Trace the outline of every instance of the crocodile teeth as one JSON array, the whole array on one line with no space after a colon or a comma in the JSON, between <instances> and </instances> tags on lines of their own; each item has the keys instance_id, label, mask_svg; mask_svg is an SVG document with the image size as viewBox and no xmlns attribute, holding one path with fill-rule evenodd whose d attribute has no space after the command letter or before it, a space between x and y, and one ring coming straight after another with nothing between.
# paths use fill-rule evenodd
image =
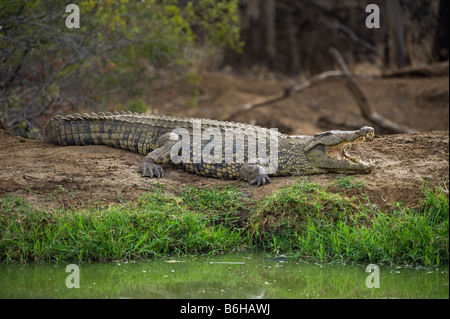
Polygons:
<instances>
[{"instance_id":1,"label":"crocodile teeth","mask_svg":"<svg viewBox=\"0 0 450 319\"><path fill-rule=\"evenodd\" d=\"M374 132L369 132L359 137L352 141L345 141L339 144L334 145L327 148L327 155L331 158L338 160L344 160L349 163L364 166L372 166L376 163L371 158L366 161L362 160L359 156L352 156L347 153L346 146L351 147L353 142L365 142L366 140L374 137Z\"/></svg>"},{"instance_id":2,"label":"crocodile teeth","mask_svg":"<svg viewBox=\"0 0 450 319\"><path fill-rule=\"evenodd\" d=\"M374 136L374 132L370 132L366 134L363 136L366 138L373 138Z\"/></svg>"}]
</instances>

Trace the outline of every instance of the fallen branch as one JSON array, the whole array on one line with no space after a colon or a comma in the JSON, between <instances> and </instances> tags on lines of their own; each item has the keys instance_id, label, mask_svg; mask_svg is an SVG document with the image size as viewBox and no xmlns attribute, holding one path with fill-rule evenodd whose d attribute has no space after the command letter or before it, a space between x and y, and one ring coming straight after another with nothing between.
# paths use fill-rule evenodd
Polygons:
<instances>
[{"instance_id":1,"label":"fallen branch","mask_svg":"<svg viewBox=\"0 0 450 319\"><path fill-rule=\"evenodd\" d=\"M343 80L342 82L352 94L357 103L363 117L372 123L375 124L392 133L414 133L418 131L407 126L401 125L390 120L384 117L373 111L366 97L353 79L346 65L344 60L338 50L334 48L330 48L330 52L338 63L341 69L343 75L341 79Z\"/></svg>"},{"instance_id":2,"label":"fallen branch","mask_svg":"<svg viewBox=\"0 0 450 319\"><path fill-rule=\"evenodd\" d=\"M372 123L386 130L391 133L413 133L418 131L409 127L398 124L380 115L372 110L365 95L354 81L342 57L336 49L332 48L330 52L334 57L340 66L341 70L339 71L329 71L321 73L302 83L297 84L287 88L283 91L266 97L259 98L246 104L229 114L225 120L232 120L238 115L242 114L259 107L282 100L289 97L294 94L318 84L324 83L329 80L335 81L338 80L348 89L355 99L363 117Z\"/></svg>"},{"instance_id":3,"label":"fallen branch","mask_svg":"<svg viewBox=\"0 0 450 319\"><path fill-rule=\"evenodd\" d=\"M284 89L284 91L268 96L259 98L245 104L241 107L229 114L226 120L233 120L236 116L262 106L282 100L289 97L294 93L299 92L316 84L320 82L323 82L328 79L334 79L339 78L343 76L343 71L328 71L323 73L316 75L302 83L294 85L290 87Z\"/></svg>"},{"instance_id":4,"label":"fallen branch","mask_svg":"<svg viewBox=\"0 0 450 319\"><path fill-rule=\"evenodd\" d=\"M396 70L390 71L383 73L382 77L386 78L403 77L430 77L449 76L449 61L444 61L446 62L435 63L427 65L419 66L410 66L406 67Z\"/></svg>"},{"instance_id":5,"label":"fallen branch","mask_svg":"<svg viewBox=\"0 0 450 319\"><path fill-rule=\"evenodd\" d=\"M377 50L376 46L364 40L358 36L348 27L343 24L339 23L327 23L326 25L331 28L343 32L355 42L375 53L378 53Z\"/></svg>"}]
</instances>

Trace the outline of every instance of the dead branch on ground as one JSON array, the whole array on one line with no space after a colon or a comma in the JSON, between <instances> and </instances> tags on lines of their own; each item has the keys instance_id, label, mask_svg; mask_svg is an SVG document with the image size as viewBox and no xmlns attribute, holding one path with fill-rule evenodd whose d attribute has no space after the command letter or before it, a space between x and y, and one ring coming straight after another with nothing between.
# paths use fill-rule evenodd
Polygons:
<instances>
[{"instance_id":1,"label":"dead branch on ground","mask_svg":"<svg viewBox=\"0 0 450 319\"><path fill-rule=\"evenodd\" d=\"M392 133L412 133L417 132L417 130L394 122L384 117L373 111L366 97L362 91L353 79L346 65L344 60L338 50L334 48L330 48L330 52L338 63L340 67L343 74L342 82L352 94L360 110L363 117L372 123L377 125L387 130Z\"/></svg>"},{"instance_id":2,"label":"dead branch on ground","mask_svg":"<svg viewBox=\"0 0 450 319\"><path fill-rule=\"evenodd\" d=\"M229 114L226 120L233 120L236 116L262 106L280 101L315 85L324 83L328 81L339 81L348 89L354 98L358 106L363 117L372 123L392 133L412 133L417 132L415 129L398 124L384 117L373 111L368 102L367 98L352 78L350 73L344 60L340 54L336 49L332 48L330 52L333 56L339 65L341 70L337 71L329 71L318 74L303 82L284 89L284 91L268 96L259 98L246 104Z\"/></svg>"},{"instance_id":3,"label":"dead branch on ground","mask_svg":"<svg viewBox=\"0 0 450 319\"><path fill-rule=\"evenodd\" d=\"M395 70L390 71L383 73L382 78L409 77L430 77L449 76L449 61L445 61L443 62L435 63L427 65L415 66L410 66Z\"/></svg>"}]
</instances>

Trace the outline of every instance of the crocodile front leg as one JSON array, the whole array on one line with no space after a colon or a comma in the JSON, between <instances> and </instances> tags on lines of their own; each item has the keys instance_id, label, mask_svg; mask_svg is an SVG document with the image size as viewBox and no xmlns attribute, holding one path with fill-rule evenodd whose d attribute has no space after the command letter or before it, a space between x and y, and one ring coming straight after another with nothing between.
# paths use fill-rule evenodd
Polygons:
<instances>
[{"instance_id":1,"label":"crocodile front leg","mask_svg":"<svg viewBox=\"0 0 450 319\"><path fill-rule=\"evenodd\" d=\"M163 169L160 165L164 164L171 159L170 154L171 148L178 142L171 139L171 132L162 136L157 140L156 145L157 148L151 152L145 157L143 162L140 166L138 170L142 175L144 177L148 177L152 178L154 177L158 178L163 177L164 173Z\"/></svg>"},{"instance_id":2,"label":"crocodile front leg","mask_svg":"<svg viewBox=\"0 0 450 319\"><path fill-rule=\"evenodd\" d=\"M251 182L249 183L252 185L262 186L268 183L270 183L270 178L268 177L266 169L262 166L257 164L249 164L247 163L242 165L239 171L241 179Z\"/></svg>"}]
</instances>

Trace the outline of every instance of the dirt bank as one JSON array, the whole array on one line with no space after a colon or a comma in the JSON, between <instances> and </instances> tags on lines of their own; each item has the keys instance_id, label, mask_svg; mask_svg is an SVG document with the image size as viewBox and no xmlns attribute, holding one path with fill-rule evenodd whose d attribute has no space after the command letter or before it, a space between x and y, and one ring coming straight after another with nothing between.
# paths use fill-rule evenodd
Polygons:
<instances>
[{"instance_id":1,"label":"dirt bank","mask_svg":"<svg viewBox=\"0 0 450 319\"><path fill-rule=\"evenodd\" d=\"M270 184L259 188L253 187L242 181L228 181L202 177L181 171L167 164L165 177L160 179L143 179L136 170L144 156L104 146L60 147L41 141L29 140L0 131L0 182L0 197L10 193L22 196L38 205L79 205L100 202L106 204L137 199L138 195L150 190L158 183L177 187L187 185L198 187L212 187L229 184L240 188L251 197L258 198L269 194L280 187L293 184L297 180L291 177L273 178ZM354 176L365 183L365 189L373 203L383 207L390 206L399 201L414 206L424 181L439 183L449 179L449 132L429 132L409 135L394 135L379 137L354 147L365 157L374 159L377 163L377 167L372 173ZM327 174L300 178L326 185L336 180L337 174Z\"/></svg>"},{"instance_id":2,"label":"dirt bank","mask_svg":"<svg viewBox=\"0 0 450 319\"><path fill-rule=\"evenodd\" d=\"M79 205L100 202L104 204L133 200L159 183L176 187L187 185L198 187L211 187L230 184L241 189L252 198L259 198L270 194L281 186L293 184L297 180L291 177L272 179L272 183L264 187L255 188L242 181L227 181L201 177L167 166L165 177L157 180L142 179L137 169L144 156L104 146L60 147L41 141L31 140L11 135L0 129L0 197L10 193L22 196L38 205ZM365 92L375 111L399 123L413 127L422 132L409 135L378 135L373 140L354 146L363 158L373 158L377 163L377 167L371 174L355 175L355 178L365 182L365 190L373 203L381 207L391 207L398 200L414 207L424 181L438 184L449 180L448 77L439 78L387 79L360 80L359 84ZM259 108L238 117L237 121L254 123L268 127L277 127L282 131L293 134L309 134L330 129L349 129L370 124L362 118L351 96L338 84L328 83L303 92L281 102ZM164 114L191 116L221 119L228 112L258 97L275 93L288 84L277 81L251 79L221 74L208 74L204 79L198 106L188 108L175 102L183 99L183 91L174 87L172 99L166 99L172 94L149 94L148 105L160 105L152 110ZM299 178L327 185L336 180L337 174L328 174ZM375 127L377 134L381 131Z\"/></svg>"}]
</instances>

